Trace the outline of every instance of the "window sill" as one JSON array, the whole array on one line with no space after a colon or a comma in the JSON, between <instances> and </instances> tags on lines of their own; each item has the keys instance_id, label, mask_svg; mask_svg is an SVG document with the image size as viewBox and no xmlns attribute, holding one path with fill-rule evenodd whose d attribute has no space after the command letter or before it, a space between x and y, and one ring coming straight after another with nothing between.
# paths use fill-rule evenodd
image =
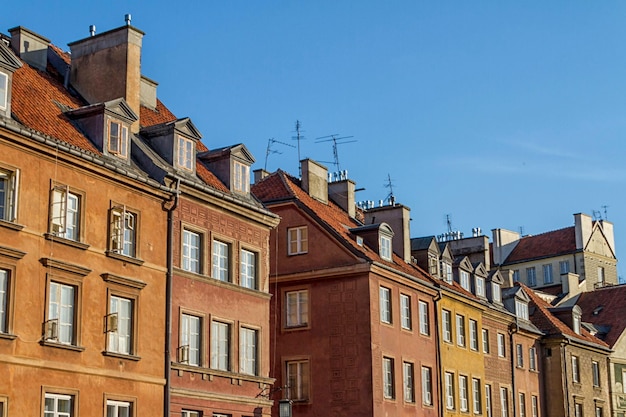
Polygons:
<instances>
[{"instance_id":1,"label":"window sill","mask_svg":"<svg viewBox=\"0 0 626 417\"><path fill-rule=\"evenodd\" d=\"M105 356L107 356L115 358L124 359L133 361L137 361L141 360L141 357L133 355L119 353L115 352L108 351L104 351L101 353Z\"/></svg>"},{"instance_id":2,"label":"window sill","mask_svg":"<svg viewBox=\"0 0 626 417\"><path fill-rule=\"evenodd\" d=\"M283 327L283 331L288 332L295 331L308 330L311 328L309 323L304 323L306 324L287 326Z\"/></svg>"},{"instance_id":3,"label":"window sill","mask_svg":"<svg viewBox=\"0 0 626 417\"><path fill-rule=\"evenodd\" d=\"M140 259L124 255L114 252L110 251L106 251L106 256L125 262L140 266L144 264L144 261Z\"/></svg>"},{"instance_id":4,"label":"window sill","mask_svg":"<svg viewBox=\"0 0 626 417\"><path fill-rule=\"evenodd\" d=\"M78 249L85 250L89 248L90 246L88 244L57 236L49 233L45 233L44 235L45 239L77 248Z\"/></svg>"},{"instance_id":5,"label":"window sill","mask_svg":"<svg viewBox=\"0 0 626 417\"><path fill-rule=\"evenodd\" d=\"M0 219L0 227L2 227L10 229L17 231L20 231L26 226L5 220Z\"/></svg>"},{"instance_id":6,"label":"window sill","mask_svg":"<svg viewBox=\"0 0 626 417\"><path fill-rule=\"evenodd\" d=\"M17 337L17 335L15 335L7 333L1 333L0 331L0 339L13 340L15 340Z\"/></svg>"},{"instance_id":7,"label":"window sill","mask_svg":"<svg viewBox=\"0 0 626 417\"><path fill-rule=\"evenodd\" d=\"M44 340L39 343L43 346L64 349L79 352L83 352L85 349L85 347L67 344L62 343L48 340Z\"/></svg>"},{"instance_id":8,"label":"window sill","mask_svg":"<svg viewBox=\"0 0 626 417\"><path fill-rule=\"evenodd\" d=\"M241 381L265 384L272 384L274 380L273 379L255 375L245 374L209 368L201 366L191 365L178 362L172 362L171 365L172 370L177 371L179 376L182 376L184 372L199 374L201 374L203 379L212 381L216 377L231 379L232 384L239 384Z\"/></svg>"}]
</instances>

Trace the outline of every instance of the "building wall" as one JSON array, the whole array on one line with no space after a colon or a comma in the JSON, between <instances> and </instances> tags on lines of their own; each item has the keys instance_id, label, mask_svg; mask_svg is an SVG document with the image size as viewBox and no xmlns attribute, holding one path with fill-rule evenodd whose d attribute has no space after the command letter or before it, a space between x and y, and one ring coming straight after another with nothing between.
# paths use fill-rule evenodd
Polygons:
<instances>
[{"instance_id":1,"label":"building wall","mask_svg":"<svg viewBox=\"0 0 626 417\"><path fill-rule=\"evenodd\" d=\"M540 335L524 331L523 328L519 328L517 332L513 334L512 356L510 359L515 364L514 373L514 388L517 394L516 398L515 396L517 412L520 413L520 403L521 399L519 393L523 393L525 398L525 410L527 416L532 416L532 398L536 396L537 400L538 413L540 412L542 399L540 382L541 366L540 356L541 354ZM523 362L520 367L517 363L517 345L522 345ZM532 346L535 350L535 369L530 369L530 350Z\"/></svg>"},{"instance_id":2,"label":"building wall","mask_svg":"<svg viewBox=\"0 0 626 417\"><path fill-rule=\"evenodd\" d=\"M511 399L511 393L513 392L511 347L511 340L509 334L509 327L513 322L513 318L509 315L492 309L484 312L483 319L483 328L487 330L489 334L489 352L484 355L485 383L491 385L492 397L491 403L494 417L502 415L501 388L506 388L508 393L509 415L511 415L512 406ZM505 356L503 357L498 355L498 334L504 335L505 347Z\"/></svg>"},{"instance_id":3,"label":"building wall","mask_svg":"<svg viewBox=\"0 0 626 417\"><path fill-rule=\"evenodd\" d=\"M28 140L0 131L1 164L20 169L19 200L17 224L24 227L17 231L4 221L0 227L1 264L12 269L12 290L9 297L13 310L9 331L14 337L0 337L0 396L8 397L10 415L41 415L44 392L74 395L77 413L84 415L104 415L107 399L129 400L139 414L162 415L164 376L163 353L166 243L162 236L166 226L166 213L161 206L167 196L143 185L62 153L55 153ZM45 238L48 231L49 201L52 180L67 185L82 196L82 244ZM49 280L72 285L76 294L74 300L76 347L52 342L43 342L42 329L48 310ZM133 351L131 355L108 354L103 323L109 307L109 297L111 293L133 299ZM139 215L135 228L137 235L137 260L106 255L109 242L109 211L113 202L126 205ZM23 257L16 261L11 251L23 251Z\"/></svg>"}]
</instances>

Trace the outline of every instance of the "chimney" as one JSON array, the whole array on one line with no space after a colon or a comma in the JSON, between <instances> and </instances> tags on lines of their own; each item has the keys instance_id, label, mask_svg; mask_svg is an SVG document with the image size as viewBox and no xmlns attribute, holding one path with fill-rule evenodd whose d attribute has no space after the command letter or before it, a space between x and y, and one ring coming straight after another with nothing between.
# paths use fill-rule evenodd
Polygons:
<instances>
[{"instance_id":1,"label":"chimney","mask_svg":"<svg viewBox=\"0 0 626 417\"><path fill-rule=\"evenodd\" d=\"M580 250L584 248L588 242L591 236L592 230L592 220L590 216L586 214L582 213L574 214L575 222L575 229L576 249Z\"/></svg>"},{"instance_id":2,"label":"chimney","mask_svg":"<svg viewBox=\"0 0 626 417\"><path fill-rule=\"evenodd\" d=\"M140 95L140 104L153 110L155 110L157 105L157 89L158 83L144 76L141 76Z\"/></svg>"},{"instance_id":3,"label":"chimney","mask_svg":"<svg viewBox=\"0 0 626 417\"><path fill-rule=\"evenodd\" d=\"M497 228L499 229L492 229L493 245L492 244L493 252L493 262L495 266L503 264L506 259L516 246L521 236L517 233L504 229Z\"/></svg>"},{"instance_id":4,"label":"chimney","mask_svg":"<svg viewBox=\"0 0 626 417\"><path fill-rule=\"evenodd\" d=\"M356 185L354 181L347 179L329 183L328 186L329 199L346 211L352 219L354 218L356 213L355 198L355 191Z\"/></svg>"},{"instance_id":5,"label":"chimney","mask_svg":"<svg viewBox=\"0 0 626 417\"><path fill-rule=\"evenodd\" d=\"M23 27L19 26L8 30L10 31L11 37L11 47L19 57L30 65L40 70L46 70L47 64L47 53L50 40Z\"/></svg>"},{"instance_id":6,"label":"chimney","mask_svg":"<svg viewBox=\"0 0 626 417\"><path fill-rule=\"evenodd\" d=\"M410 228L410 208L400 204L395 204L374 208L365 211L365 224L386 222L392 228L395 233L392 242L394 252L404 259L405 262L410 263L411 259Z\"/></svg>"},{"instance_id":7,"label":"chimney","mask_svg":"<svg viewBox=\"0 0 626 417\"><path fill-rule=\"evenodd\" d=\"M269 172L263 169L258 169L253 171L254 177L254 182L255 184L259 182L263 179L269 175Z\"/></svg>"},{"instance_id":8,"label":"chimney","mask_svg":"<svg viewBox=\"0 0 626 417\"><path fill-rule=\"evenodd\" d=\"M325 204L328 204L328 183L327 176L328 171L326 167L310 159L305 159L301 161L302 179L302 187L312 198L316 199Z\"/></svg>"},{"instance_id":9,"label":"chimney","mask_svg":"<svg viewBox=\"0 0 626 417\"><path fill-rule=\"evenodd\" d=\"M135 114L140 115L141 89L141 50L144 33L133 27L128 25L86 38L69 44L72 58L71 63L70 84L91 104L110 101L121 97L125 99ZM136 121L131 127L131 132L139 132L140 121Z\"/></svg>"}]
</instances>

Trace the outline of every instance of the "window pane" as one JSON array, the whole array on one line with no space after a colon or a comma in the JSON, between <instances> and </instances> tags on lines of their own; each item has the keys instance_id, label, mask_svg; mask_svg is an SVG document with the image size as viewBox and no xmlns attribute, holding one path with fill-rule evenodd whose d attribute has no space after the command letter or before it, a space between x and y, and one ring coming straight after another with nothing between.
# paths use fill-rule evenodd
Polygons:
<instances>
[{"instance_id":1,"label":"window pane","mask_svg":"<svg viewBox=\"0 0 626 417\"><path fill-rule=\"evenodd\" d=\"M213 241L213 278L226 282L230 281L229 268L229 248L228 244L218 241Z\"/></svg>"},{"instance_id":2,"label":"window pane","mask_svg":"<svg viewBox=\"0 0 626 417\"><path fill-rule=\"evenodd\" d=\"M182 269L196 273L200 273L201 241L200 234L187 230L183 230L182 264Z\"/></svg>"},{"instance_id":3,"label":"window pane","mask_svg":"<svg viewBox=\"0 0 626 417\"><path fill-rule=\"evenodd\" d=\"M5 74L0 72L0 109L5 110L7 106L8 82L8 76Z\"/></svg>"},{"instance_id":4,"label":"window pane","mask_svg":"<svg viewBox=\"0 0 626 417\"><path fill-rule=\"evenodd\" d=\"M252 252L245 250L241 250L240 277L240 283L242 287L253 289L257 289L256 274L256 254Z\"/></svg>"},{"instance_id":5,"label":"window pane","mask_svg":"<svg viewBox=\"0 0 626 417\"><path fill-rule=\"evenodd\" d=\"M5 270L0 270L0 333L8 333L8 280L8 272Z\"/></svg>"}]
</instances>

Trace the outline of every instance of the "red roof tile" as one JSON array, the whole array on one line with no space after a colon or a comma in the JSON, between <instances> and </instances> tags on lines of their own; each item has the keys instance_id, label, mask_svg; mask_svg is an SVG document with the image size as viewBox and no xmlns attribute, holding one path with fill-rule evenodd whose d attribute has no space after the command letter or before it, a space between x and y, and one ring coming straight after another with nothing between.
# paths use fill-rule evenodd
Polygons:
<instances>
[{"instance_id":1,"label":"red roof tile","mask_svg":"<svg viewBox=\"0 0 626 417\"><path fill-rule=\"evenodd\" d=\"M157 98L157 104L155 109L151 109L147 107L142 105L140 108L140 118L141 126L144 127L156 125L165 123L177 120L176 116Z\"/></svg>"},{"instance_id":2,"label":"red roof tile","mask_svg":"<svg viewBox=\"0 0 626 417\"><path fill-rule=\"evenodd\" d=\"M553 231L533 236L529 236L521 238L516 246L507 258L504 264L545 257L574 252L576 248L575 232L574 227L569 227L562 229Z\"/></svg>"},{"instance_id":3,"label":"red roof tile","mask_svg":"<svg viewBox=\"0 0 626 417\"><path fill-rule=\"evenodd\" d=\"M609 346L613 347L626 328L626 284L622 285L612 286L597 289L591 292L587 292L581 293L576 303L582 310L582 320L597 325L611 327L604 340Z\"/></svg>"}]
</instances>

